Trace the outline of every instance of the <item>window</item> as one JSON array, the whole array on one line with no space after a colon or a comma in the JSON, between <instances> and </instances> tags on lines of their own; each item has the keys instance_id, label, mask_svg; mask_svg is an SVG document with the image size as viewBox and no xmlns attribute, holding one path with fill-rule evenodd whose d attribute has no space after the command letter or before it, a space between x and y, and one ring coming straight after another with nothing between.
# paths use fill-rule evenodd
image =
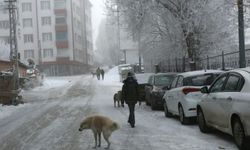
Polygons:
<instances>
[{"instance_id":1,"label":"window","mask_svg":"<svg viewBox=\"0 0 250 150\"><path fill-rule=\"evenodd\" d=\"M55 19L56 24L66 24L66 17L64 16L56 16L56 21Z\"/></svg>"},{"instance_id":2,"label":"window","mask_svg":"<svg viewBox=\"0 0 250 150\"><path fill-rule=\"evenodd\" d=\"M23 20L23 25L24 29L26 27L32 27L33 26L32 19L30 18L26 18L24 19Z\"/></svg>"},{"instance_id":3,"label":"window","mask_svg":"<svg viewBox=\"0 0 250 150\"><path fill-rule=\"evenodd\" d=\"M52 33L43 33L42 36L44 42L47 41L52 41Z\"/></svg>"},{"instance_id":4,"label":"window","mask_svg":"<svg viewBox=\"0 0 250 150\"><path fill-rule=\"evenodd\" d=\"M0 29L9 29L9 21L5 20L4 21L0 21Z\"/></svg>"},{"instance_id":5,"label":"window","mask_svg":"<svg viewBox=\"0 0 250 150\"><path fill-rule=\"evenodd\" d=\"M225 87L224 91L229 92L238 92L240 91L242 87L241 85L244 85L239 81L241 81L239 76L234 75L230 75L225 86Z\"/></svg>"},{"instance_id":6,"label":"window","mask_svg":"<svg viewBox=\"0 0 250 150\"><path fill-rule=\"evenodd\" d=\"M178 77L179 76L175 77L175 78L171 84L171 88L175 88L177 83Z\"/></svg>"},{"instance_id":7,"label":"window","mask_svg":"<svg viewBox=\"0 0 250 150\"><path fill-rule=\"evenodd\" d=\"M24 37L24 43L33 43L33 35L31 34L25 34Z\"/></svg>"},{"instance_id":8,"label":"window","mask_svg":"<svg viewBox=\"0 0 250 150\"><path fill-rule=\"evenodd\" d=\"M212 86L210 89L210 92L221 92L223 90L223 86L225 81L227 77L226 75L221 77L217 80L216 81Z\"/></svg>"},{"instance_id":9,"label":"window","mask_svg":"<svg viewBox=\"0 0 250 150\"><path fill-rule=\"evenodd\" d=\"M162 85L169 86L170 85L175 76L176 75L157 75L159 76L155 76L155 81L154 79L155 85L160 86L164 86Z\"/></svg>"},{"instance_id":10,"label":"window","mask_svg":"<svg viewBox=\"0 0 250 150\"><path fill-rule=\"evenodd\" d=\"M53 57L53 49L45 49L44 48L43 53L44 58L49 58Z\"/></svg>"},{"instance_id":11,"label":"window","mask_svg":"<svg viewBox=\"0 0 250 150\"><path fill-rule=\"evenodd\" d=\"M25 59L30 58L34 58L34 50L24 50L24 57Z\"/></svg>"},{"instance_id":12,"label":"window","mask_svg":"<svg viewBox=\"0 0 250 150\"><path fill-rule=\"evenodd\" d=\"M0 41L1 41L5 42L2 44L9 44L10 43L10 39L9 36L0 36Z\"/></svg>"},{"instance_id":13,"label":"window","mask_svg":"<svg viewBox=\"0 0 250 150\"><path fill-rule=\"evenodd\" d=\"M183 85L183 76L179 76L179 78L177 82L176 87L182 87Z\"/></svg>"},{"instance_id":14,"label":"window","mask_svg":"<svg viewBox=\"0 0 250 150\"><path fill-rule=\"evenodd\" d=\"M211 85L213 81L219 74L220 73L213 73L215 74L210 73L206 74L200 75L188 77L184 79L184 86L198 86Z\"/></svg>"},{"instance_id":15,"label":"window","mask_svg":"<svg viewBox=\"0 0 250 150\"><path fill-rule=\"evenodd\" d=\"M42 23L43 27L45 25L51 25L51 17L42 17Z\"/></svg>"},{"instance_id":16,"label":"window","mask_svg":"<svg viewBox=\"0 0 250 150\"><path fill-rule=\"evenodd\" d=\"M57 32L56 35L56 40L59 41L67 41L67 32Z\"/></svg>"},{"instance_id":17,"label":"window","mask_svg":"<svg viewBox=\"0 0 250 150\"><path fill-rule=\"evenodd\" d=\"M150 76L148 80L148 83L152 85L152 82L153 76Z\"/></svg>"},{"instance_id":18,"label":"window","mask_svg":"<svg viewBox=\"0 0 250 150\"><path fill-rule=\"evenodd\" d=\"M66 0L55 0L54 3L55 10L56 9L64 9L66 6Z\"/></svg>"},{"instance_id":19,"label":"window","mask_svg":"<svg viewBox=\"0 0 250 150\"><path fill-rule=\"evenodd\" d=\"M57 51L57 57L68 57L69 56L68 51L67 49L62 48L58 48Z\"/></svg>"},{"instance_id":20,"label":"window","mask_svg":"<svg viewBox=\"0 0 250 150\"><path fill-rule=\"evenodd\" d=\"M49 10L50 8L50 1L41 1L41 10Z\"/></svg>"},{"instance_id":21,"label":"window","mask_svg":"<svg viewBox=\"0 0 250 150\"><path fill-rule=\"evenodd\" d=\"M22 12L31 12L32 10L32 4L27 2L26 3L22 3Z\"/></svg>"},{"instance_id":22,"label":"window","mask_svg":"<svg viewBox=\"0 0 250 150\"><path fill-rule=\"evenodd\" d=\"M7 14L8 13L8 9L5 8L9 7L6 5L8 4L0 3L0 14Z\"/></svg>"}]
</instances>

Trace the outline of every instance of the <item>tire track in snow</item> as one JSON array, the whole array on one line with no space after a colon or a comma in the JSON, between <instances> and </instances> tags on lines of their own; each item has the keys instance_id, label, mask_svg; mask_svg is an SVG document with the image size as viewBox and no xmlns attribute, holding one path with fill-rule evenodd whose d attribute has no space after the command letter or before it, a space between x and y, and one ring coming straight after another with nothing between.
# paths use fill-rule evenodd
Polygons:
<instances>
[{"instance_id":1,"label":"tire track in snow","mask_svg":"<svg viewBox=\"0 0 250 150\"><path fill-rule=\"evenodd\" d=\"M60 103L68 103L68 97L69 98L74 98L74 96L85 96L83 95L74 95L74 94L67 97L67 99L58 100L58 106L54 105L48 108L44 109L44 111L38 114L31 120L27 122L23 123L6 136L1 139L0 143L3 150L16 149L20 150L35 149L81 149L79 146L79 131L78 131L80 119L82 119L83 115L90 111L89 104L92 99L93 95L89 95L85 103L79 106L78 110L74 107L66 107L65 104ZM76 89L78 90L82 88L77 88L81 84L72 84L74 85L68 89ZM32 116L30 113L27 117ZM43 148L45 144L47 148ZM77 102L77 99L72 100ZM67 92L67 94L73 94L68 92ZM63 95L58 97L64 97Z\"/></svg>"},{"instance_id":2,"label":"tire track in snow","mask_svg":"<svg viewBox=\"0 0 250 150\"><path fill-rule=\"evenodd\" d=\"M96 96L96 100L94 103L96 104L95 109L99 111L100 114L104 115L106 114L112 118L115 119L119 118L119 122L118 123L122 126L119 130L112 134L111 141L111 149L118 150L140 150L145 148L146 146L146 150L153 150L153 146L152 148L151 143L148 139L147 136L139 136L147 132L148 129L142 126L136 126L135 128L131 128L130 125L126 124L128 116L128 110L126 105L126 108L118 107L114 108L113 101L113 94L121 88L120 86L113 86L100 84L96 83L98 84L96 91L97 91ZM136 111L135 114L137 113ZM141 138L136 138L139 137Z\"/></svg>"}]
</instances>

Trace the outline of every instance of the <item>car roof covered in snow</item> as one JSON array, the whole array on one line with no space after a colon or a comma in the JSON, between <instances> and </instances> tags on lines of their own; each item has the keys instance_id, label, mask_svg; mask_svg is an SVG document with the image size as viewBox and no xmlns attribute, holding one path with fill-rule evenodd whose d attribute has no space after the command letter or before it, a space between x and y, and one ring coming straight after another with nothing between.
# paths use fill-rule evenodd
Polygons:
<instances>
[{"instance_id":1,"label":"car roof covered in snow","mask_svg":"<svg viewBox=\"0 0 250 150\"><path fill-rule=\"evenodd\" d=\"M173 72L170 72L166 73L159 73L153 75L155 76L168 75L176 75L178 74Z\"/></svg>"},{"instance_id":2,"label":"car roof covered in snow","mask_svg":"<svg viewBox=\"0 0 250 150\"><path fill-rule=\"evenodd\" d=\"M239 68L232 70L229 71L239 71L240 70L250 73L250 67L245 67L247 68Z\"/></svg>"},{"instance_id":3,"label":"car roof covered in snow","mask_svg":"<svg viewBox=\"0 0 250 150\"><path fill-rule=\"evenodd\" d=\"M222 73L225 71L217 70L200 70L196 71L191 71L178 74L179 75L181 75L185 77L195 76L200 75L212 73Z\"/></svg>"}]
</instances>

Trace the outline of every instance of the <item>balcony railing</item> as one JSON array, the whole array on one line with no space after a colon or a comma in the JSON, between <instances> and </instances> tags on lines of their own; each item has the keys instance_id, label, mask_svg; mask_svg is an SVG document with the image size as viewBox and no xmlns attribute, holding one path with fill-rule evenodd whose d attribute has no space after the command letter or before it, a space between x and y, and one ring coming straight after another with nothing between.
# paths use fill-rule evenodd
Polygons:
<instances>
[{"instance_id":1,"label":"balcony railing","mask_svg":"<svg viewBox=\"0 0 250 150\"><path fill-rule=\"evenodd\" d=\"M58 32L67 32L67 24L56 24L55 27L55 31Z\"/></svg>"},{"instance_id":2,"label":"balcony railing","mask_svg":"<svg viewBox=\"0 0 250 150\"><path fill-rule=\"evenodd\" d=\"M67 10L65 9L54 9L55 16L56 15L62 15L66 16L67 14Z\"/></svg>"},{"instance_id":3,"label":"balcony railing","mask_svg":"<svg viewBox=\"0 0 250 150\"><path fill-rule=\"evenodd\" d=\"M56 44L57 48L68 48L69 46L68 41L56 41Z\"/></svg>"}]
</instances>

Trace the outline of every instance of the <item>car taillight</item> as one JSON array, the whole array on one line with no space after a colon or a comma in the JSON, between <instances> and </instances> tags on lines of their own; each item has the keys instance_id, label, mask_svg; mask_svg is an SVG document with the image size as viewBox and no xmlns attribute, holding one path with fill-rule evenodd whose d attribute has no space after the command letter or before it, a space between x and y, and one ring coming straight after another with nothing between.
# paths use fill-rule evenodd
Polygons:
<instances>
[{"instance_id":1,"label":"car taillight","mask_svg":"<svg viewBox=\"0 0 250 150\"><path fill-rule=\"evenodd\" d=\"M182 90L185 95L191 92L197 92L201 90L198 88L185 88Z\"/></svg>"}]
</instances>

